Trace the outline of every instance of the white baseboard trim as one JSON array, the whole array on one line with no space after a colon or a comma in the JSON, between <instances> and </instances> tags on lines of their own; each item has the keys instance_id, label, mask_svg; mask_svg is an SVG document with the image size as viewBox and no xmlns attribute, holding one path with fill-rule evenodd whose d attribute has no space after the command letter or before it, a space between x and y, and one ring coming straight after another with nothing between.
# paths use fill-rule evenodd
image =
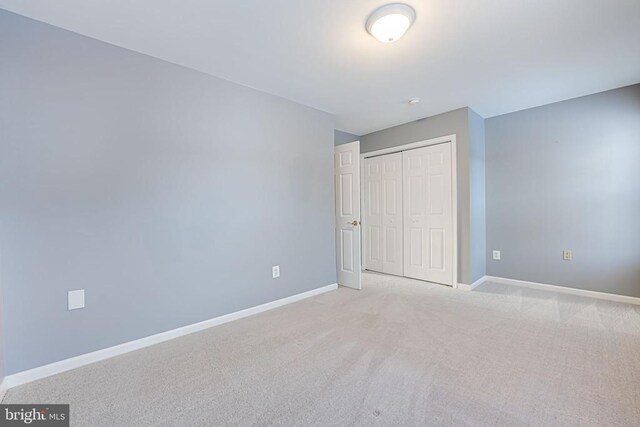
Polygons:
<instances>
[{"instance_id":1,"label":"white baseboard trim","mask_svg":"<svg viewBox=\"0 0 640 427\"><path fill-rule=\"evenodd\" d=\"M485 281L504 284L556 292L581 296L594 298L611 301L640 305L640 298L622 295L580 289L576 288L554 285L526 281L499 277L491 276L485 276Z\"/></svg>"},{"instance_id":2,"label":"white baseboard trim","mask_svg":"<svg viewBox=\"0 0 640 427\"><path fill-rule=\"evenodd\" d=\"M5 376L0 383L0 402L1 404L7 391L8 387L7 383L8 383L7 379Z\"/></svg>"},{"instance_id":3,"label":"white baseboard trim","mask_svg":"<svg viewBox=\"0 0 640 427\"><path fill-rule=\"evenodd\" d=\"M270 310L330 291L337 289L338 284L332 284L267 303L175 329L153 335L111 347L56 362L7 376L2 383L5 389L11 388L86 365L147 347L156 344L226 323Z\"/></svg>"},{"instance_id":4,"label":"white baseboard trim","mask_svg":"<svg viewBox=\"0 0 640 427\"><path fill-rule=\"evenodd\" d=\"M462 290L469 291L473 290L475 288L486 281L488 276L484 276L474 282L470 285L465 284L461 283L458 283L458 288Z\"/></svg>"}]
</instances>

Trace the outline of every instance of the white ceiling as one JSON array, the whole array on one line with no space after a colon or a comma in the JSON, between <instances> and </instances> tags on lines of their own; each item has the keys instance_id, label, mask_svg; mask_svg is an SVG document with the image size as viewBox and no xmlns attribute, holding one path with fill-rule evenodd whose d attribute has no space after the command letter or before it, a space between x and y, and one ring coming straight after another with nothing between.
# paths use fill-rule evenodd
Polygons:
<instances>
[{"instance_id":1,"label":"white ceiling","mask_svg":"<svg viewBox=\"0 0 640 427\"><path fill-rule=\"evenodd\" d=\"M640 82L640 0L404 0L418 12L416 22L406 35L396 43L382 44L366 33L364 26L367 17L377 6L394 1L371 0L0 0L0 7L45 22L120 46L192 68L335 114L336 128L359 135L469 105L485 118L526 108ZM414 96L423 98L421 104L411 107L405 101Z\"/></svg>"}]
</instances>

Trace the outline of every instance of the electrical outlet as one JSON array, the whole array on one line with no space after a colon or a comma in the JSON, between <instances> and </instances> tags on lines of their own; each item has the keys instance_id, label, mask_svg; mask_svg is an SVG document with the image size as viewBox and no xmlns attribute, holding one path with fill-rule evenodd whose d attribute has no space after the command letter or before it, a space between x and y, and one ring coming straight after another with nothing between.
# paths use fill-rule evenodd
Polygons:
<instances>
[{"instance_id":1,"label":"electrical outlet","mask_svg":"<svg viewBox=\"0 0 640 427\"><path fill-rule=\"evenodd\" d=\"M498 250L493 250L493 260L500 260L501 258L501 252Z\"/></svg>"},{"instance_id":2,"label":"electrical outlet","mask_svg":"<svg viewBox=\"0 0 640 427\"><path fill-rule=\"evenodd\" d=\"M563 250L563 260L567 261L571 261L572 259L572 251L570 250Z\"/></svg>"},{"instance_id":3,"label":"electrical outlet","mask_svg":"<svg viewBox=\"0 0 640 427\"><path fill-rule=\"evenodd\" d=\"M73 310L83 308L85 307L85 301L84 290L75 290L68 292L68 310Z\"/></svg>"},{"instance_id":4,"label":"electrical outlet","mask_svg":"<svg viewBox=\"0 0 640 427\"><path fill-rule=\"evenodd\" d=\"M272 269L272 278L278 278L280 275L280 269L279 265L277 266L273 266Z\"/></svg>"}]
</instances>

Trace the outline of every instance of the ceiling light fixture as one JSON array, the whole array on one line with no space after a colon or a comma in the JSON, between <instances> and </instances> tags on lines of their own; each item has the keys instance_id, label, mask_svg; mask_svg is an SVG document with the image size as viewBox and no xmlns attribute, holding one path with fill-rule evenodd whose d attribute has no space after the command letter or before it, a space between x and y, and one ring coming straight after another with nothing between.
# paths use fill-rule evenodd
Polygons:
<instances>
[{"instance_id":1,"label":"ceiling light fixture","mask_svg":"<svg viewBox=\"0 0 640 427\"><path fill-rule=\"evenodd\" d=\"M382 6L374 11L367 19L366 26L367 31L378 40L384 43L390 43L395 41L402 37L414 22L416 15L414 9L406 4L395 3Z\"/></svg>"}]
</instances>

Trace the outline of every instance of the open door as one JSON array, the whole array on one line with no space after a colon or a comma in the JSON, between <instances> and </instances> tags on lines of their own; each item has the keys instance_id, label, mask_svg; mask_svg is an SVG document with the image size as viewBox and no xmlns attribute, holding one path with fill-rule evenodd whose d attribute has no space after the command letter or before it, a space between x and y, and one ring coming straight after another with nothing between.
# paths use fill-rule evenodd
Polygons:
<instances>
[{"instance_id":1,"label":"open door","mask_svg":"<svg viewBox=\"0 0 640 427\"><path fill-rule=\"evenodd\" d=\"M360 156L359 141L347 144L336 146L334 158L335 180L336 238L337 272L337 278L338 284L356 289L361 289L361 253L360 200Z\"/></svg>"}]
</instances>

